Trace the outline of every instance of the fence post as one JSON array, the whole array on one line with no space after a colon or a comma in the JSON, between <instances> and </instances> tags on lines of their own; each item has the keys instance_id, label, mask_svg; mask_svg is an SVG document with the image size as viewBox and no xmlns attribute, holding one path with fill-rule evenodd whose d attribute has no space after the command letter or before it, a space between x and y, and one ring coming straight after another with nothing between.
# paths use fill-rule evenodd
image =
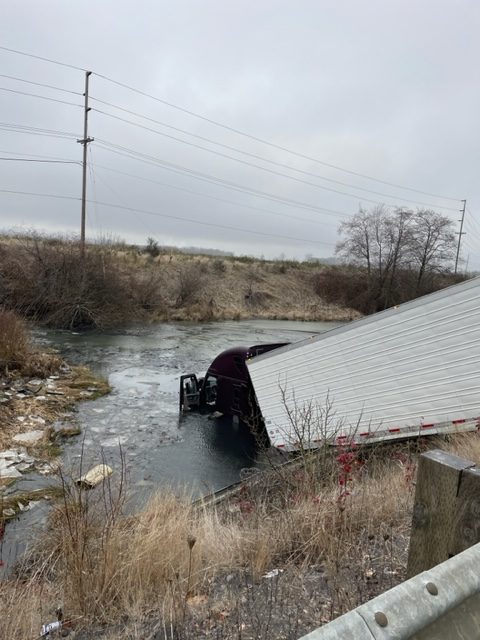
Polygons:
<instances>
[{"instance_id":1,"label":"fence post","mask_svg":"<svg viewBox=\"0 0 480 640\"><path fill-rule=\"evenodd\" d=\"M474 468L476 464L440 450L434 450L421 455L419 459L414 507L407 570L407 577L412 577L443 562L453 555L467 548L480 540L480 470Z\"/></svg>"}]
</instances>

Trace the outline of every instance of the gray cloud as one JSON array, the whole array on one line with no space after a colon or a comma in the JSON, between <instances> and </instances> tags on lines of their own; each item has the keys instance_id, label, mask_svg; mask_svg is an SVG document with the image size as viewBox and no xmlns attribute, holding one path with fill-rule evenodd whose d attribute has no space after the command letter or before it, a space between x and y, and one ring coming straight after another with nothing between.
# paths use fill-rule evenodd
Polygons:
<instances>
[{"instance_id":1,"label":"gray cloud","mask_svg":"<svg viewBox=\"0 0 480 640\"><path fill-rule=\"evenodd\" d=\"M480 5L472 0L415 2L271 0L234 2L207 1L73 2L30 0L6 6L0 30L0 44L93 70L210 118L320 160L420 190L468 200L464 257L480 269L480 232L478 170L480 87L478 76ZM116 86L95 75L91 78L91 95L168 124L266 158L352 185L345 188L216 147L91 101L93 106L189 141L319 185L353 193L352 198L243 165L91 111L90 131L97 141L91 145L92 173L89 180L89 198L164 215L189 218L191 222L89 204L88 235L107 233L142 243L150 234L167 243L208 246L268 256L332 255L340 216L266 200L110 153L97 142L104 140L254 189L350 215L369 199L410 206L401 197L458 209L460 203L407 192L353 176L269 147ZM0 227L23 225L49 230L77 230L80 203L0 193ZM0 91L0 121L82 134L82 109ZM80 168L75 165L42 165L2 161L0 188L80 196ZM2 73L82 92L84 79L81 72L0 51ZM1 150L80 159L81 147L74 141L1 131ZM81 103L83 98L0 78L0 86ZM193 221L271 234L263 236L197 224ZM137 175L170 187L130 178L102 167ZM393 195L388 198L355 190L357 186ZM238 204L232 204L180 191L179 187ZM458 212L440 209L457 221ZM242 204L276 213L247 209Z\"/></svg>"}]
</instances>

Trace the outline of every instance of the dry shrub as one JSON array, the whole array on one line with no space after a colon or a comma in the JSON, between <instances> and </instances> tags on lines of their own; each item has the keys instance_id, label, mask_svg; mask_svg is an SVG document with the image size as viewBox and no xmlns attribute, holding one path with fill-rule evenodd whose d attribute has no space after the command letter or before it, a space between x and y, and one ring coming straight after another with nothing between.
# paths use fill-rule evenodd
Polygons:
<instances>
[{"instance_id":1,"label":"dry shrub","mask_svg":"<svg viewBox=\"0 0 480 640\"><path fill-rule=\"evenodd\" d=\"M157 268L152 268L144 272L129 273L128 282L128 290L131 291L132 301L135 307L141 311L154 312L161 312L165 310L166 305L163 293L165 289L165 282L162 274Z\"/></svg>"},{"instance_id":2,"label":"dry shrub","mask_svg":"<svg viewBox=\"0 0 480 640\"><path fill-rule=\"evenodd\" d=\"M412 497L401 465L390 465L373 459L357 473L349 497L342 497L335 465L328 476L315 466L275 469L246 485L238 496L217 507L193 505L189 496L179 498L166 491L153 497L145 508L134 517L122 515L124 496L124 472L117 487L107 480L102 487L90 492L81 491L64 479L65 500L54 512L48 533L41 543L41 552L35 560L42 573L63 595L65 606L71 615L80 615L91 621L113 623L123 620L139 620L154 612L175 624L182 624L188 599L194 595L208 592L210 582L216 576L237 570L247 570L257 577L273 567L302 566L323 563L328 569L332 583L346 571L351 582L372 566L380 573L386 563L400 574L401 554L397 549L386 551L383 545L386 534L395 531L400 538L408 527ZM374 554L367 546L375 541ZM404 554L405 544L399 546Z\"/></svg>"},{"instance_id":3,"label":"dry shrub","mask_svg":"<svg viewBox=\"0 0 480 640\"><path fill-rule=\"evenodd\" d=\"M362 269L342 269L341 268L325 268L317 272L312 275L312 284L314 292L324 300L329 303L336 304L352 308L363 313L372 313L375 309L375 303L372 299L368 284L367 275Z\"/></svg>"},{"instance_id":4,"label":"dry shrub","mask_svg":"<svg viewBox=\"0 0 480 640\"><path fill-rule=\"evenodd\" d=\"M58 370L62 363L62 359L56 354L38 351L31 346L27 330L23 321L14 312L0 309L0 370L2 369L7 373L11 371L16 371L25 376L34 377L45 377Z\"/></svg>"},{"instance_id":5,"label":"dry shrub","mask_svg":"<svg viewBox=\"0 0 480 640\"><path fill-rule=\"evenodd\" d=\"M226 261L219 258L212 260L211 266L212 272L217 275L220 276L226 273L227 269Z\"/></svg>"},{"instance_id":6,"label":"dry shrub","mask_svg":"<svg viewBox=\"0 0 480 640\"><path fill-rule=\"evenodd\" d=\"M89 328L113 326L131 319L135 311L131 293L136 289L136 282L129 287L127 278L123 276L118 260L108 248L96 247L89 249L83 258L77 241L65 239L55 242L37 235L19 240L12 244L0 246L0 302L6 307L16 311L25 317L42 321L48 325L59 328Z\"/></svg>"},{"instance_id":7,"label":"dry shrub","mask_svg":"<svg viewBox=\"0 0 480 640\"><path fill-rule=\"evenodd\" d=\"M374 270L369 274L366 268L352 266L325 268L312 275L312 284L314 292L327 302L350 307L364 314L369 314L383 310L394 305L400 304L459 282L465 277L448 273L439 273L435 272L427 274L422 283L421 290L417 286L417 280L415 272L407 269L397 270L394 283L378 274Z\"/></svg>"},{"instance_id":8,"label":"dry shrub","mask_svg":"<svg viewBox=\"0 0 480 640\"><path fill-rule=\"evenodd\" d=\"M11 311L0 309L0 367L7 371L10 369L20 369L25 362L30 351L29 341L26 329L23 322Z\"/></svg>"},{"instance_id":9,"label":"dry shrub","mask_svg":"<svg viewBox=\"0 0 480 640\"><path fill-rule=\"evenodd\" d=\"M11 580L0 582L0 626L2 639L15 640L22 640L39 637L39 632L43 624L56 620L55 607L61 600L61 595L53 589L49 583L39 581L36 575L27 580Z\"/></svg>"},{"instance_id":10,"label":"dry shrub","mask_svg":"<svg viewBox=\"0 0 480 640\"><path fill-rule=\"evenodd\" d=\"M480 466L480 438L478 434L470 432L470 433L451 434L447 436L435 438L434 443L435 448L437 448L445 450L464 459L469 460Z\"/></svg>"},{"instance_id":11,"label":"dry shrub","mask_svg":"<svg viewBox=\"0 0 480 640\"><path fill-rule=\"evenodd\" d=\"M196 302L205 286L207 277L205 271L205 265L197 261L188 264L182 265L178 272L178 280L176 301L175 304L176 308L184 307Z\"/></svg>"},{"instance_id":12,"label":"dry shrub","mask_svg":"<svg viewBox=\"0 0 480 640\"><path fill-rule=\"evenodd\" d=\"M91 492L80 491L64 478L65 502L55 509L50 528L41 544L41 552L30 567L37 579L24 583L5 583L0 612L10 616L9 621L23 618L16 627L8 627L12 640L23 639L41 610L61 592L68 616L81 616L86 623L141 624L152 615L156 625L165 625L176 632L164 637L195 638L183 631L188 619L188 604L193 597L204 598L217 578L236 571L246 572L256 580L266 571L277 567L305 576L312 567L324 566L327 592L322 595L330 600L332 617L351 609L403 580L413 498L413 483L417 445L387 445L366 449L348 446L315 454L304 452L302 463L273 468L267 473L251 477L234 496L216 506L192 504L188 495L180 498L167 491L153 497L145 508L134 516L122 515L125 471L120 472L118 487L108 481ZM442 442L457 453L474 448L480 457L478 434L467 434ZM36 585L31 602L28 591ZM17 588L18 599L12 595Z\"/></svg>"}]
</instances>

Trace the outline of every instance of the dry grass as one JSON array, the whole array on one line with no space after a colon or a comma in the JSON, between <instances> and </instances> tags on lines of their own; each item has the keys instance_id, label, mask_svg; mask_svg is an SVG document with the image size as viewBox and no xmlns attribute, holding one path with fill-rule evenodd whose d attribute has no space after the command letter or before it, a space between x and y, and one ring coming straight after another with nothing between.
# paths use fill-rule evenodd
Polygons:
<instances>
[{"instance_id":1,"label":"dry grass","mask_svg":"<svg viewBox=\"0 0 480 640\"><path fill-rule=\"evenodd\" d=\"M26 330L23 322L11 311L0 309L0 368L7 373L9 369L18 369L23 366L30 352L30 346Z\"/></svg>"},{"instance_id":2,"label":"dry grass","mask_svg":"<svg viewBox=\"0 0 480 640\"><path fill-rule=\"evenodd\" d=\"M80 255L77 241L68 238L54 239L33 234L23 237L0 238L0 278L3 284L2 304L28 318L59 328L105 328L122 325L135 320L212 320L254 318L346 321L361 315L341 304L329 304L315 290L314 272L323 272L325 267L302 263L187 255L179 253L161 254L156 256L108 243L88 246L84 260Z\"/></svg>"},{"instance_id":3,"label":"dry grass","mask_svg":"<svg viewBox=\"0 0 480 640\"><path fill-rule=\"evenodd\" d=\"M267 624L264 612L253 607L254 592L260 597L267 588L261 574L277 567L289 576L283 587L283 598L293 597L290 588L306 594L315 567L323 567L325 579L312 609L304 603L302 629L309 629L352 608L404 579L414 488L414 474L418 445L388 445L376 449L345 451L309 459L306 467L276 468L258 478L253 476L237 494L216 506L193 504L189 496L178 497L167 491L154 495L146 507L134 516L122 515L125 495L124 472L91 492L79 491L69 480L62 478L65 497L52 513L49 530L23 571L25 582L11 581L0 586L0 616L12 621L18 615L19 627L8 627L11 640L28 637L27 628L34 620L38 630L39 612L53 609L60 593L66 613L89 625L106 625L105 637L114 637L119 625L131 628L129 637L168 638L200 638L214 617L218 638L256 637L241 633L240 625ZM440 445L454 453L480 461L480 439L476 433L429 442L433 446ZM249 583L226 593L217 589L228 575L250 575ZM265 607L281 607L269 591ZM348 453L348 484L342 482L346 468L344 453ZM268 629L261 637L281 637ZM259 621L247 620L254 608ZM155 628L164 635L147 634ZM296 638L293 630L283 637Z\"/></svg>"},{"instance_id":4,"label":"dry grass","mask_svg":"<svg viewBox=\"0 0 480 640\"><path fill-rule=\"evenodd\" d=\"M259 482L251 481L240 495L215 508L193 505L188 496L179 498L167 492L154 496L144 510L134 517L122 517L124 490L122 478L119 487L108 482L100 489L87 493L78 490L64 479L66 498L53 512L50 528L34 561L29 566L41 574L40 582L48 580L63 597L64 605L69 614L93 622L115 624L121 620L138 621L152 615L176 625L184 623L188 605L192 597L209 593L210 586L217 577L233 571L248 571L254 580L259 580L264 572L275 567L295 567L302 569L319 564L325 565L334 583L342 575L342 584L356 579L350 569L358 560L359 540L366 547L374 543L377 553L386 535L394 530L398 548L388 551L388 562L399 573L410 516L411 494L401 465L390 466L373 456L355 477L355 485L350 496L342 498L337 476L334 472L327 478L310 464L308 473L298 469L290 471L273 470ZM366 572L375 562L369 552L361 558L357 573ZM334 610L351 605L341 599L340 591L334 585L332 596L338 599ZM11 638L23 637L18 633Z\"/></svg>"},{"instance_id":5,"label":"dry grass","mask_svg":"<svg viewBox=\"0 0 480 640\"><path fill-rule=\"evenodd\" d=\"M31 345L26 326L22 319L13 312L0 308L0 372L6 375L13 372L23 376L36 376L45 377L57 370L62 363L62 359L55 354L46 352L40 352Z\"/></svg>"}]
</instances>

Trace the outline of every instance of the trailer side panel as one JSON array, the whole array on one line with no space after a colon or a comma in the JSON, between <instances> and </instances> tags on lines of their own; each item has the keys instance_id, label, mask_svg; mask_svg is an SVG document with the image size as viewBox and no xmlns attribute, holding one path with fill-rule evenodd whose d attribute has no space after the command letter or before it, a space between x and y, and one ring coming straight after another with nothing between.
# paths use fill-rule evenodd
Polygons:
<instances>
[{"instance_id":1,"label":"trailer side panel","mask_svg":"<svg viewBox=\"0 0 480 640\"><path fill-rule=\"evenodd\" d=\"M480 411L480 277L331 331L313 338L250 360L247 364L257 398L272 444L292 449L303 434L304 439L317 440L340 437L387 439L399 438L414 433L452 431L475 428ZM324 411L329 404L331 414L327 424L321 424Z\"/></svg>"}]
</instances>

